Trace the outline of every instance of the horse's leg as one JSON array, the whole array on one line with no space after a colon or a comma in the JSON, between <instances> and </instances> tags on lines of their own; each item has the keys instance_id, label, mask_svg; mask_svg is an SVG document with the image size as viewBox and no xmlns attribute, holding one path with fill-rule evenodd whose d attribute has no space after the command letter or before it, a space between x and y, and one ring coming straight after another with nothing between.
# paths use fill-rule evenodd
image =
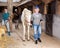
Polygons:
<instances>
[{"instance_id":1,"label":"horse's leg","mask_svg":"<svg viewBox=\"0 0 60 48\"><path fill-rule=\"evenodd\" d=\"M23 39L25 42L25 37L26 31L26 27L23 23Z\"/></svg>"},{"instance_id":2,"label":"horse's leg","mask_svg":"<svg viewBox=\"0 0 60 48\"><path fill-rule=\"evenodd\" d=\"M30 31L30 26L28 24L27 28L28 36L28 40L30 40L30 36L29 29Z\"/></svg>"}]
</instances>

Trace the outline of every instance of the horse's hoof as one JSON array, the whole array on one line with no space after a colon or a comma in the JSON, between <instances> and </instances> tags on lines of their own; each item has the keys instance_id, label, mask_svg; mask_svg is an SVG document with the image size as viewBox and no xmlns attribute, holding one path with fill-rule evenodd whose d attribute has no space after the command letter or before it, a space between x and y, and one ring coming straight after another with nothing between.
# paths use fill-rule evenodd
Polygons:
<instances>
[{"instance_id":1,"label":"horse's hoof","mask_svg":"<svg viewBox=\"0 0 60 48\"><path fill-rule=\"evenodd\" d=\"M31 40L26 40L29 41Z\"/></svg>"},{"instance_id":2,"label":"horse's hoof","mask_svg":"<svg viewBox=\"0 0 60 48\"><path fill-rule=\"evenodd\" d=\"M25 40L22 41L25 42Z\"/></svg>"},{"instance_id":3,"label":"horse's hoof","mask_svg":"<svg viewBox=\"0 0 60 48\"><path fill-rule=\"evenodd\" d=\"M27 39L27 41L30 41L30 39Z\"/></svg>"}]
</instances>

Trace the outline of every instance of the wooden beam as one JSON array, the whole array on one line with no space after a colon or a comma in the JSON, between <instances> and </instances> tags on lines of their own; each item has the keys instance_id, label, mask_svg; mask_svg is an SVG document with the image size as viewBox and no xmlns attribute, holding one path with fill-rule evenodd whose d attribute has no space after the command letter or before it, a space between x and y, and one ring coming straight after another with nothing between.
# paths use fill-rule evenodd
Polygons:
<instances>
[{"instance_id":1,"label":"wooden beam","mask_svg":"<svg viewBox=\"0 0 60 48\"><path fill-rule=\"evenodd\" d=\"M21 3L16 6L18 6L22 5L32 0L25 0L21 2L19 2Z\"/></svg>"},{"instance_id":2,"label":"wooden beam","mask_svg":"<svg viewBox=\"0 0 60 48\"><path fill-rule=\"evenodd\" d=\"M1 3L0 1L0 6L7 6L8 3Z\"/></svg>"}]
</instances>

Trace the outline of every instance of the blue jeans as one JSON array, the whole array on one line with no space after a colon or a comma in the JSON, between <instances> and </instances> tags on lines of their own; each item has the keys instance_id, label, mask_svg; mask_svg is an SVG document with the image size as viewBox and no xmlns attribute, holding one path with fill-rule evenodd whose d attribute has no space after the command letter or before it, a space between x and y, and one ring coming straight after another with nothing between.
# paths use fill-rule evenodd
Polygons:
<instances>
[{"instance_id":1,"label":"blue jeans","mask_svg":"<svg viewBox=\"0 0 60 48\"><path fill-rule=\"evenodd\" d=\"M39 37L40 39L41 33L41 25L33 25L34 31L34 39L37 40L38 40Z\"/></svg>"},{"instance_id":2,"label":"blue jeans","mask_svg":"<svg viewBox=\"0 0 60 48\"><path fill-rule=\"evenodd\" d=\"M9 22L8 20L3 21L5 20L2 20L2 25L6 25L8 33L9 31L10 33L10 29Z\"/></svg>"}]
</instances>

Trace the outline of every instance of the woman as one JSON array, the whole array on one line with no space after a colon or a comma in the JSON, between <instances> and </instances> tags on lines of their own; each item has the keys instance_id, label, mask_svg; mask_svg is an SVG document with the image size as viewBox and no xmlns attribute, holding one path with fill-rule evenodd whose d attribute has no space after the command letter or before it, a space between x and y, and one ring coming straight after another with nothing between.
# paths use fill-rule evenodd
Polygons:
<instances>
[{"instance_id":1,"label":"woman","mask_svg":"<svg viewBox=\"0 0 60 48\"><path fill-rule=\"evenodd\" d=\"M35 5L34 10L32 17L33 25L34 30L34 34L35 44L39 43L37 41L41 42L40 36L41 38L41 25L42 15L43 14L39 13L39 8L40 7L36 6Z\"/></svg>"}]
</instances>

